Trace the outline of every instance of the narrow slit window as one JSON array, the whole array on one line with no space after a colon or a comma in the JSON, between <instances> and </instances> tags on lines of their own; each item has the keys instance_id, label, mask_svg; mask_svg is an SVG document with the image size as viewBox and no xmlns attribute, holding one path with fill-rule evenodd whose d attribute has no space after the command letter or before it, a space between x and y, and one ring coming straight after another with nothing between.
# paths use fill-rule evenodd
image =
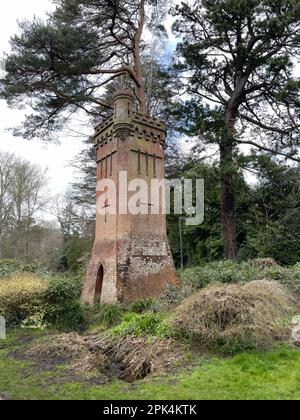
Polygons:
<instances>
[{"instance_id":1,"label":"narrow slit window","mask_svg":"<svg viewBox=\"0 0 300 420\"><path fill-rule=\"evenodd\" d=\"M138 150L138 174L141 174L141 152L142 151Z\"/></svg>"},{"instance_id":2,"label":"narrow slit window","mask_svg":"<svg viewBox=\"0 0 300 420\"><path fill-rule=\"evenodd\" d=\"M149 174L149 156L147 151L146 153L146 176L150 175Z\"/></svg>"},{"instance_id":3,"label":"narrow slit window","mask_svg":"<svg viewBox=\"0 0 300 420\"><path fill-rule=\"evenodd\" d=\"M153 158L153 174L155 178L156 176L156 156L154 153Z\"/></svg>"}]
</instances>

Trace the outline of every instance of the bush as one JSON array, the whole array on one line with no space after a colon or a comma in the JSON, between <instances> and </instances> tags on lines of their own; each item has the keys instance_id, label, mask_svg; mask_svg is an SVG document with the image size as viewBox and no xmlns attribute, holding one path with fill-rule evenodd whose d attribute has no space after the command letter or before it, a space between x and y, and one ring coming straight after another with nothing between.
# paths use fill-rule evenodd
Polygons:
<instances>
[{"instance_id":1,"label":"bush","mask_svg":"<svg viewBox=\"0 0 300 420\"><path fill-rule=\"evenodd\" d=\"M245 283L256 280L268 279L278 281L288 288L293 293L300 297L300 263L297 264L291 267L283 267L276 265L269 267L256 267L252 262L239 264L232 261L222 261L218 262L210 263L205 266L186 269L180 272L181 281L183 288L187 289L187 285L190 287L192 292L206 287L212 283L223 283L228 284Z\"/></svg>"},{"instance_id":2,"label":"bush","mask_svg":"<svg viewBox=\"0 0 300 420\"><path fill-rule=\"evenodd\" d=\"M189 268L181 271L180 274L180 278L182 285L188 284L190 285L196 290L204 288L212 281L211 276L207 275L207 272L204 271L206 267L196 267L192 268Z\"/></svg>"},{"instance_id":3,"label":"bush","mask_svg":"<svg viewBox=\"0 0 300 420\"><path fill-rule=\"evenodd\" d=\"M34 263L28 264L22 263L15 260L5 259L1 260L0 261L0 278L3 277L7 277L12 274L15 273L21 273L25 272L32 273L38 273L42 271L41 268L38 263Z\"/></svg>"},{"instance_id":4,"label":"bush","mask_svg":"<svg viewBox=\"0 0 300 420\"><path fill-rule=\"evenodd\" d=\"M142 315L134 314L129 314L125 315L123 322L118 326L112 329L111 334L115 336L131 335L135 336L146 335L164 338L173 336L173 333L170 327L165 323L163 317L160 315L151 313L147 313Z\"/></svg>"},{"instance_id":5,"label":"bush","mask_svg":"<svg viewBox=\"0 0 300 420\"><path fill-rule=\"evenodd\" d=\"M65 331L69 331L78 329L84 321L84 313L79 301L80 292L81 288L80 284L77 280L58 277L54 277L50 279L47 289L43 292L43 300L45 311L44 320L59 330Z\"/></svg>"},{"instance_id":6,"label":"bush","mask_svg":"<svg viewBox=\"0 0 300 420\"><path fill-rule=\"evenodd\" d=\"M87 261L90 251L91 247L90 238L84 238L77 236L73 236L67 243L63 251L62 260L63 261L62 265L67 269L75 273L83 269Z\"/></svg>"},{"instance_id":7,"label":"bush","mask_svg":"<svg viewBox=\"0 0 300 420\"><path fill-rule=\"evenodd\" d=\"M153 305L155 301L154 299L150 298L143 298L145 299L141 299L133 303L130 307L130 312L132 312L140 314L150 309Z\"/></svg>"},{"instance_id":8,"label":"bush","mask_svg":"<svg viewBox=\"0 0 300 420\"><path fill-rule=\"evenodd\" d=\"M30 273L15 273L6 278L0 279L0 315L5 317L8 326L12 326L43 327L47 325L52 326L57 329L67 331L78 328L84 321L83 310L79 302L79 298L81 290L81 283L76 279L70 279L57 277L47 278L41 278L34 274ZM16 267L13 263L11 267Z\"/></svg>"},{"instance_id":9,"label":"bush","mask_svg":"<svg viewBox=\"0 0 300 420\"><path fill-rule=\"evenodd\" d=\"M117 324L122 320L123 314L124 313L123 309L120 305L116 304L101 304L93 308L93 315L94 313L93 320L95 322L100 322L104 324L105 326L110 327Z\"/></svg>"},{"instance_id":10,"label":"bush","mask_svg":"<svg viewBox=\"0 0 300 420\"><path fill-rule=\"evenodd\" d=\"M182 284L189 284L196 290L204 288L211 283L222 283L226 284L242 282L247 282L258 279L263 279L263 272L249 263L243 263L239 264L232 261L220 261L207 264L206 266L187 269L182 271L180 275Z\"/></svg>"},{"instance_id":11,"label":"bush","mask_svg":"<svg viewBox=\"0 0 300 420\"><path fill-rule=\"evenodd\" d=\"M171 319L171 325L179 335L195 340L206 348L232 354L240 351L270 348L277 340L283 340L289 333L280 323L283 317L294 313L296 304L290 293L276 282L262 281L254 281L243 285L235 285L211 286L206 289L199 291L184 301L176 309Z\"/></svg>"},{"instance_id":12,"label":"bush","mask_svg":"<svg viewBox=\"0 0 300 420\"><path fill-rule=\"evenodd\" d=\"M299 263L294 266L282 268L284 267L277 266L266 269L264 273L266 278L273 280L279 281L283 285L289 289L294 295L300 296L300 265Z\"/></svg>"},{"instance_id":13,"label":"bush","mask_svg":"<svg viewBox=\"0 0 300 420\"><path fill-rule=\"evenodd\" d=\"M66 301L65 305L57 304L46 304L45 310L44 321L52 326L59 331L69 332L70 331L77 330L83 325L84 321L84 311L79 301Z\"/></svg>"},{"instance_id":14,"label":"bush","mask_svg":"<svg viewBox=\"0 0 300 420\"><path fill-rule=\"evenodd\" d=\"M0 280L0 314L6 318L7 325L11 326L15 326L23 323L27 323L31 317L36 317L35 323L41 323L43 316L42 298L47 286L47 282L33 274L25 273L19 273L7 278Z\"/></svg>"},{"instance_id":15,"label":"bush","mask_svg":"<svg viewBox=\"0 0 300 420\"><path fill-rule=\"evenodd\" d=\"M152 312L166 312L168 311L178 304L181 298L182 290L172 285L167 285L164 290L160 297L155 301L151 307Z\"/></svg>"},{"instance_id":16,"label":"bush","mask_svg":"<svg viewBox=\"0 0 300 420\"><path fill-rule=\"evenodd\" d=\"M80 298L81 290L81 284L77 279L65 277L56 276L54 277L49 277L48 282L48 286L46 291L44 295L44 299L46 303L51 304L57 304L55 303L64 304L68 300L77 300Z\"/></svg>"}]
</instances>

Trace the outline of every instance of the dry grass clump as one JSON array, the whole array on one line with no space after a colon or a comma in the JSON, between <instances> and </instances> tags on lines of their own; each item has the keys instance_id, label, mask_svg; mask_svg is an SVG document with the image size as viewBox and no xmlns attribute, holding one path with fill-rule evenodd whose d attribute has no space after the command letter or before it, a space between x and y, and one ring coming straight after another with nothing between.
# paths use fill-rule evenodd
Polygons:
<instances>
[{"instance_id":1,"label":"dry grass clump","mask_svg":"<svg viewBox=\"0 0 300 420\"><path fill-rule=\"evenodd\" d=\"M239 351L255 349L265 349L270 347L276 342L288 338L288 330L283 326L282 319L286 316L295 312L296 302L289 292L276 282L261 280L251 282L244 285L215 285L200 291L184 301L175 309L171 322L176 332L199 342L203 347L222 351L226 353L235 353Z\"/></svg>"},{"instance_id":2,"label":"dry grass clump","mask_svg":"<svg viewBox=\"0 0 300 420\"><path fill-rule=\"evenodd\" d=\"M26 351L26 356L31 359L41 361L46 360L55 362L55 364L70 362L72 368L80 373L91 373L95 371L104 371L107 366L107 360L106 356L96 349L86 338L81 336L76 333L70 333L68 334L62 334L51 336L46 340L33 346Z\"/></svg>"},{"instance_id":3,"label":"dry grass clump","mask_svg":"<svg viewBox=\"0 0 300 420\"><path fill-rule=\"evenodd\" d=\"M88 351L87 345L82 337L81 337L76 333L65 334L53 335L49 337L45 340L29 348L26 354L33 357L45 357L53 359L60 359L71 360L75 358L79 357Z\"/></svg>"},{"instance_id":4,"label":"dry grass clump","mask_svg":"<svg viewBox=\"0 0 300 420\"><path fill-rule=\"evenodd\" d=\"M249 262L251 266L264 269L265 268L279 266L273 258L257 258L259 259L254 259L249 261Z\"/></svg>"},{"instance_id":5,"label":"dry grass clump","mask_svg":"<svg viewBox=\"0 0 300 420\"><path fill-rule=\"evenodd\" d=\"M79 373L94 374L98 372L104 373L108 376L114 376L129 382L144 378L151 373L161 373L167 368L175 366L181 354L179 346L173 346L175 340L161 340L157 339L150 342L148 337L135 337L131 336L123 337L112 337L106 334L96 332L96 333L85 336L81 336L75 333L55 335L44 341L33 346L26 351L26 357L36 362L58 365L56 364L69 363L72 369Z\"/></svg>"},{"instance_id":6,"label":"dry grass clump","mask_svg":"<svg viewBox=\"0 0 300 420\"><path fill-rule=\"evenodd\" d=\"M91 352L84 356L80 359L75 361L72 365L73 369L81 373L87 374L91 373L97 374L95 373L100 372L102 373L106 372L109 367L108 364L108 360L106 356L100 352L91 353Z\"/></svg>"},{"instance_id":7,"label":"dry grass clump","mask_svg":"<svg viewBox=\"0 0 300 420\"><path fill-rule=\"evenodd\" d=\"M174 340L168 339L163 340L155 339L149 341L149 337L145 336L136 337L131 335L124 337L113 337L106 336L94 341L94 345L100 348L103 353L107 356L109 360L114 362L119 367L119 377L128 382L132 382L136 380L143 379L151 373L162 373L168 367L172 366L172 362L176 363L180 350L178 346L175 349Z\"/></svg>"}]
</instances>

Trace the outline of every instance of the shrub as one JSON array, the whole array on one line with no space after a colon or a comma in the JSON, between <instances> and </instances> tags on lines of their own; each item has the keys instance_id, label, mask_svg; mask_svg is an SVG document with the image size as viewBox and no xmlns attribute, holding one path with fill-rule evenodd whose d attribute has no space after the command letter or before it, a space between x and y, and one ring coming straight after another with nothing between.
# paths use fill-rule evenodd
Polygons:
<instances>
[{"instance_id":1,"label":"shrub","mask_svg":"<svg viewBox=\"0 0 300 420\"><path fill-rule=\"evenodd\" d=\"M269 267L265 272L266 277L272 280L283 281L284 281L285 278L287 274L287 269L284 268L279 266L272 266L274 267Z\"/></svg>"},{"instance_id":2,"label":"shrub","mask_svg":"<svg viewBox=\"0 0 300 420\"><path fill-rule=\"evenodd\" d=\"M151 313L147 313L142 315L134 314L129 314L125 315L123 322L118 326L111 330L111 334L115 336L131 335L135 336L146 335L153 336L161 338L171 337L173 333L170 327L164 322L164 318L160 315Z\"/></svg>"},{"instance_id":3,"label":"shrub","mask_svg":"<svg viewBox=\"0 0 300 420\"><path fill-rule=\"evenodd\" d=\"M67 243L63 251L62 259L64 262L65 268L75 273L83 269L90 252L91 246L90 239L85 237L73 236Z\"/></svg>"},{"instance_id":4,"label":"shrub","mask_svg":"<svg viewBox=\"0 0 300 420\"><path fill-rule=\"evenodd\" d=\"M37 317L36 321L40 323L43 317L42 298L47 286L47 282L33 274L23 273L19 273L7 278L0 280L0 315L5 316L8 326L16 326L23 322L25 323L31 317Z\"/></svg>"},{"instance_id":5,"label":"shrub","mask_svg":"<svg viewBox=\"0 0 300 420\"><path fill-rule=\"evenodd\" d=\"M209 276L204 272L204 268L200 267L195 267L193 268L189 268L184 270L180 272L180 276L181 282L183 285L188 284L190 284L195 290L204 288L212 281L210 276Z\"/></svg>"},{"instance_id":6,"label":"shrub","mask_svg":"<svg viewBox=\"0 0 300 420\"><path fill-rule=\"evenodd\" d=\"M100 322L104 324L105 326L110 327L117 324L122 320L123 314L123 309L120 305L116 304L101 304L92 309L94 314L93 319L96 322Z\"/></svg>"},{"instance_id":7,"label":"shrub","mask_svg":"<svg viewBox=\"0 0 300 420\"><path fill-rule=\"evenodd\" d=\"M154 299L150 298L143 298L145 299L141 299L133 303L130 307L130 312L132 312L140 314L150 309L153 305L155 301Z\"/></svg>"},{"instance_id":8,"label":"shrub","mask_svg":"<svg viewBox=\"0 0 300 420\"><path fill-rule=\"evenodd\" d=\"M60 330L67 330L77 329L84 321L83 310L78 299L80 295L81 287L80 282L76 279L70 279L57 277L47 278L41 278L34 274L26 273L15 273L6 278L0 279L0 314L6 318L7 324L9 326L43 327L49 325Z\"/></svg>"},{"instance_id":9,"label":"shrub","mask_svg":"<svg viewBox=\"0 0 300 420\"><path fill-rule=\"evenodd\" d=\"M275 272L271 270L269 270L269 275L274 277L276 276L284 286L285 286L293 293L299 297L300 297L300 265L299 263L294 266L289 268L285 268L280 272L273 273Z\"/></svg>"},{"instance_id":10,"label":"shrub","mask_svg":"<svg viewBox=\"0 0 300 420\"><path fill-rule=\"evenodd\" d=\"M226 284L242 282L247 282L258 279L262 279L264 277L262 272L258 268L253 266L249 263L243 263L239 264L232 261L221 261L207 264L203 267L190 268L182 271L180 275L182 284L189 284L196 290L204 288L212 283L222 283Z\"/></svg>"},{"instance_id":11,"label":"shrub","mask_svg":"<svg viewBox=\"0 0 300 420\"><path fill-rule=\"evenodd\" d=\"M206 348L227 353L235 353L241 351L255 349L265 349L270 347L278 340L282 340L286 337L287 331L280 323L281 319L288 314L294 313L296 303L290 294L276 282L262 281L254 281L243 285L234 285L212 286L206 289L199 291L184 301L176 309L171 319L171 324L177 333L192 340L196 341Z\"/></svg>"},{"instance_id":12,"label":"shrub","mask_svg":"<svg viewBox=\"0 0 300 420\"><path fill-rule=\"evenodd\" d=\"M212 283L223 283L227 284L245 283L256 280L268 279L278 281L288 288L292 292L300 297L300 263L297 264L291 267L282 267L278 265L267 267L255 267L255 262L251 261L247 263L243 263L239 264L231 261L221 261L219 262L210 263L202 267L198 267L186 269L180 272L182 286L187 290L187 286L190 286L192 292L206 287Z\"/></svg>"},{"instance_id":13,"label":"shrub","mask_svg":"<svg viewBox=\"0 0 300 420\"><path fill-rule=\"evenodd\" d=\"M167 285L164 290L162 294L153 304L151 308L152 312L166 312L170 310L172 308L177 305L180 300L181 296L181 290L178 288L172 285Z\"/></svg>"},{"instance_id":14,"label":"shrub","mask_svg":"<svg viewBox=\"0 0 300 420\"><path fill-rule=\"evenodd\" d=\"M43 292L43 300L45 311L44 320L59 330L66 331L75 330L79 328L84 321L84 314L83 309L78 299L81 291L80 283L76 280L67 278L54 277L50 279L47 289Z\"/></svg>"},{"instance_id":15,"label":"shrub","mask_svg":"<svg viewBox=\"0 0 300 420\"><path fill-rule=\"evenodd\" d=\"M5 259L1 260L0 261L0 278L3 277L7 277L12 274L15 273L25 272L32 273L38 273L42 271L41 268L38 263L25 264L15 260Z\"/></svg>"}]
</instances>

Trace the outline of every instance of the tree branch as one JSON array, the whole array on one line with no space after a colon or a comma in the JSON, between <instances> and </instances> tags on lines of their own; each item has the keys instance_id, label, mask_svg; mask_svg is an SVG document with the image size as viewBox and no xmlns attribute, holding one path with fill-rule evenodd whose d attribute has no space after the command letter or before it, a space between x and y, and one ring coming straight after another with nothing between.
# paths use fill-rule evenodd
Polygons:
<instances>
[{"instance_id":1,"label":"tree branch","mask_svg":"<svg viewBox=\"0 0 300 420\"><path fill-rule=\"evenodd\" d=\"M286 158L295 162L296 162L300 163L300 158L296 158L293 156L288 154L282 153L284 152L275 151L272 149L261 145L252 141L237 141L237 144L251 145L259 149L260 150L270 153L274 155L278 155Z\"/></svg>"}]
</instances>

